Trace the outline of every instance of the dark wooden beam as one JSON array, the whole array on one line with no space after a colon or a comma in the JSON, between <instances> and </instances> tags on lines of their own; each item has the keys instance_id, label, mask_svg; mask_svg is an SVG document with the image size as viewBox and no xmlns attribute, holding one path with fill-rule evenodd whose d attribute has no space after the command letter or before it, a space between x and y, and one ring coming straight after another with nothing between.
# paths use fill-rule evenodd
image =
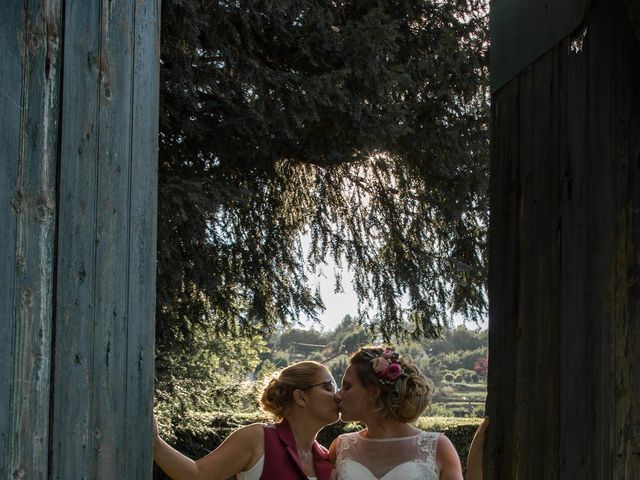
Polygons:
<instances>
[{"instance_id":1,"label":"dark wooden beam","mask_svg":"<svg viewBox=\"0 0 640 480\"><path fill-rule=\"evenodd\" d=\"M626 7L638 42L640 42L640 0L623 0Z\"/></svg>"},{"instance_id":2,"label":"dark wooden beam","mask_svg":"<svg viewBox=\"0 0 640 480\"><path fill-rule=\"evenodd\" d=\"M485 455L485 479L640 478L640 368L640 201L640 49L628 13L621 2L593 1L587 20L587 34L580 48L573 48L571 35L530 65L492 96L491 210L489 242L490 355L487 412L491 419Z\"/></svg>"}]
</instances>

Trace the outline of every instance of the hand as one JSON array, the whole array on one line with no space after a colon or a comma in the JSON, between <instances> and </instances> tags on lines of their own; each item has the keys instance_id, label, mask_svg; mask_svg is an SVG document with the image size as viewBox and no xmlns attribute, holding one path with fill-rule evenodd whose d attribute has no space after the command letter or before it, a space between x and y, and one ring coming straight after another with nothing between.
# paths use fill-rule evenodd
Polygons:
<instances>
[{"instance_id":1,"label":"hand","mask_svg":"<svg viewBox=\"0 0 640 480\"><path fill-rule=\"evenodd\" d=\"M489 420L490 420L488 416L485 416L482 423L480 425L476 431L474 435L474 441L476 437L477 436L481 438L478 438L484 440L486 430L489 424ZM473 444L473 439L472 442Z\"/></svg>"},{"instance_id":2,"label":"hand","mask_svg":"<svg viewBox=\"0 0 640 480\"><path fill-rule=\"evenodd\" d=\"M158 437L159 436L157 420L155 414L153 414L152 418L152 422L153 434L154 438Z\"/></svg>"}]
</instances>

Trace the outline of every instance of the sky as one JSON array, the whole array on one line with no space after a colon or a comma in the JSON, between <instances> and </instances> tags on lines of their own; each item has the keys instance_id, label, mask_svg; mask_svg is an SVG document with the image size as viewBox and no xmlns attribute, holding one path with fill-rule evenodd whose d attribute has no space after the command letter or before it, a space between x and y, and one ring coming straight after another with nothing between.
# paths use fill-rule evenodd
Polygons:
<instances>
[{"instance_id":1,"label":"sky","mask_svg":"<svg viewBox=\"0 0 640 480\"><path fill-rule=\"evenodd\" d=\"M347 315L355 316L357 313L357 297L351 285L353 275L351 271L345 269L341 269L343 292L337 293L334 292L335 284L335 277L334 272L336 265L331 259L327 259L327 265L320 268L322 274L310 279L310 283L313 289L317 285L319 285L321 296L326 307L325 311L319 315L320 323L325 331L333 330L342 319ZM304 323L307 328L311 328L320 329L320 325L309 320Z\"/></svg>"},{"instance_id":2,"label":"sky","mask_svg":"<svg viewBox=\"0 0 640 480\"><path fill-rule=\"evenodd\" d=\"M303 320L304 328L313 328L319 330L329 331L334 329L346 315L356 316L357 312L357 297L352 287L353 273L344 267L338 268L329 255L325 260L326 264L318 269L318 275L314 276L309 275L310 287L315 290L316 285L319 285L321 296L326 307L325 311L319 314L320 323L314 323L311 319ZM342 284L343 292L338 293L334 293L335 281L334 270L339 269L342 279ZM459 325L464 323L464 318L460 316L454 316L453 321L453 325ZM467 322L467 327L472 329L478 327L472 322ZM480 324L480 328L488 328L488 322L486 320ZM309 239L303 239L303 244L308 245ZM306 251L309 247L304 247Z\"/></svg>"}]
</instances>

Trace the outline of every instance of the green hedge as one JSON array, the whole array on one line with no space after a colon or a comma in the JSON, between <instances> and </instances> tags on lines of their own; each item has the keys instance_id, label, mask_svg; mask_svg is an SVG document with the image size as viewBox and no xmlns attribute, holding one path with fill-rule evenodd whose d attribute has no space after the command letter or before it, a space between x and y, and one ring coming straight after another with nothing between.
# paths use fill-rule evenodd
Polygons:
<instances>
[{"instance_id":1,"label":"green hedge","mask_svg":"<svg viewBox=\"0 0 640 480\"><path fill-rule=\"evenodd\" d=\"M212 412L213 413L195 413L181 419L178 423L171 425L169 419L158 419L161 436L181 452L190 457L196 459L202 457L215 448L231 433L238 428L252 423L270 421L261 412L250 413ZM460 456L464 470L469 445L475 431L483 419L479 418L421 417L415 425L420 428L426 430L443 432L454 444ZM328 447L335 438L342 433L359 430L360 426L356 424L345 424L340 422L324 428L318 435L318 441ZM153 479L162 480L169 478L156 469Z\"/></svg>"},{"instance_id":2,"label":"green hedge","mask_svg":"<svg viewBox=\"0 0 640 480\"><path fill-rule=\"evenodd\" d=\"M417 426L424 430L444 432L443 433L449 438L456 448L460 456L463 468L463 473L466 469L466 459L471 441L478 427L482 422L483 418L470 418L466 417L462 418L448 417L422 417L417 421Z\"/></svg>"}]
</instances>

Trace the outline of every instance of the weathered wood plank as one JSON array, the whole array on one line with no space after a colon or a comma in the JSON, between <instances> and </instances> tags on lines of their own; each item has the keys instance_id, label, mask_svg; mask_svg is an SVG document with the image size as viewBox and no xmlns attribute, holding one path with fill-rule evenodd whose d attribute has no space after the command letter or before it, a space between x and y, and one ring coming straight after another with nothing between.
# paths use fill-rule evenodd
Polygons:
<instances>
[{"instance_id":1,"label":"weathered wood plank","mask_svg":"<svg viewBox=\"0 0 640 480\"><path fill-rule=\"evenodd\" d=\"M101 0L69 0L65 6L65 37L75 41L64 41L64 83L62 89L62 125L60 143L59 222L57 266L57 296L53 390L53 404L51 477L57 479L78 478L97 479L93 461L95 440L100 433L94 429L93 393L93 346L96 318L95 312L96 298L95 246L97 237L97 172L99 108L98 95L100 68Z\"/></svg>"},{"instance_id":2,"label":"weathered wood plank","mask_svg":"<svg viewBox=\"0 0 640 480\"><path fill-rule=\"evenodd\" d=\"M519 229L518 245L520 250L517 267L519 271L519 301L517 313L517 325L518 333L515 356L511 361L516 365L516 387L515 418L512 426L514 430L515 452L513 478L517 478L527 468L527 456L523 452L530 452L530 425L528 420L529 400L533 393L532 386L533 369L530 363L530 347L535 338L536 326L530 324L530 314L533 299L529 289L533 288L532 281L533 256L531 237L535 228L532 221L535 211L533 185L534 165L532 132L535 127L532 119L535 103L533 93L533 66L529 65L522 73L519 80L519 130L514 134L518 136L519 150L518 157L521 193L518 215Z\"/></svg>"},{"instance_id":3,"label":"weathered wood plank","mask_svg":"<svg viewBox=\"0 0 640 480\"><path fill-rule=\"evenodd\" d=\"M512 206L520 224L518 244L520 250L517 267L520 272L517 346L514 359L517 371L515 420L512 426L516 446L515 465L510 475L524 477L534 468L545 478L556 478L555 449L555 435L545 426L555 422L558 416L557 403L557 336L554 331L554 320L559 302L559 245L557 239L559 216L557 201L561 187L558 135L553 132L559 127L552 119L556 109L553 84L554 74L554 56L548 55L525 70L519 78L519 118L517 134L518 141L521 194L519 205ZM546 434L546 442L539 442L542 432Z\"/></svg>"},{"instance_id":4,"label":"weathered wood plank","mask_svg":"<svg viewBox=\"0 0 640 480\"><path fill-rule=\"evenodd\" d=\"M153 384L153 337L155 301L155 241L158 86L159 2L119 0L64 1L8 0L0 3L0 41L3 47L3 63L0 72L0 230L0 374L6 385L0 391L0 478L57 479L151 478L150 416Z\"/></svg>"},{"instance_id":5,"label":"weathered wood plank","mask_svg":"<svg viewBox=\"0 0 640 480\"><path fill-rule=\"evenodd\" d=\"M529 238L531 254L527 260L530 264L530 287L523 290L522 297L530 296L530 307L524 313L530 337L529 345L523 367L531 372L529 399L535 397L537 401L525 406L529 434L526 461L521 467L522 476L534 466L540 470L542 478L551 480L557 478L555 429L548 429L545 425L554 425L558 420L557 399L558 355L556 325L560 286L558 229L560 220L558 200L561 188L561 174L556 131L558 127L556 118L557 106L554 102L554 55L547 55L533 66L532 77L532 91L536 92L532 98L531 121L532 130L528 134L531 139L531 187L532 217L528 221L532 227ZM542 436L546 436L546 442L538 442Z\"/></svg>"},{"instance_id":6,"label":"weathered wood plank","mask_svg":"<svg viewBox=\"0 0 640 480\"><path fill-rule=\"evenodd\" d=\"M589 325L585 295L588 283L589 247L587 243L587 233L589 218L587 199L591 192L587 188L587 172L584 160L587 153L587 57L584 52L573 52L566 57L567 78L566 111L562 115L567 125L563 131L567 147L562 198L562 226L561 231L562 257L561 274L562 280L561 293L563 300L559 314L561 318L573 320L559 322L559 334L562 344L560 355L560 395L559 402L562 413L559 425L559 444L560 478L575 476L579 478L590 478L591 470L589 451L594 433L594 414L591 399L595 398L595 382L587 383L595 367L593 352L593 334ZM564 52L568 52L568 40L563 44Z\"/></svg>"},{"instance_id":7,"label":"weathered wood plank","mask_svg":"<svg viewBox=\"0 0 640 480\"><path fill-rule=\"evenodd\" d=\"M56 478L147 478L151 475L150 419L153 385L153 337L155 305L155 211L157 147L158 67L158 2L97 1L67 3L66 34L85 41L65 46L65 69L73 69L72 79L65 76L61 157L59 262L58 283L72 288L59 292L57 336L64 339L56 348L56 374L54 379L53 472ZM71 397L80 411L71 411Z\"/></svg>"},{"instance_id":8,"label":"weathered wood plank","mask_svg":"<svg viewBox=\"0 0 640 480\"><path fill-rule=\"evenodd\" d=\"M93 346L92 395L92 428L95 433L93 447L95 451L93 471L96 479L123 478L125 469L125 442L127 427L125 423L127 339L128 332L126 323L129 282L129 218L131 170L130 148L132 131L133 2L126 0L113 0L102 11L99 63L100 67L98 101L97 190L95 280L96 300Z\"/></svg>"},{"instance_id":9,"label":"weathered wood plank","mask_svg":"<svg viewBox=\"0 0 640 480\"><path fill-rule=\"evenodd\" d=\"M489 265L489 345L491 366L488 377L487 396L487 412L492 421L488 434L487 444L495 447L485 449L485 464L488 471L488 478L497 478L501 472L512 472L515 459L515 444L514 431L511 427L514 420L515 389L510 387L515 385L517 377L514 359L518 339L517 314L520 281L517 267L519 230L518 214L521 197L521 188L518 162L519 146L517 135L512 134L511 127L517 132L519 128L519 82L510 82L493 98L490 185L490 206L492 218L489 228L489 253L492 260Z\"/></svg>"},{"instance_id":10,"label":"weathered wood plank","mask_svg":"<svg viewBox=\"0 0 640 480\"><path fill-rule=\"evenodd\" d=\"M59 74L58 55L60 13L57 2L46 6L37 2L14 3L7 25L20 26L14 38L20 43L12 53L21 56L21 65L8 63L21 78L15 85L20 89L20 116L14 120L20 133L5 140L19 150L17 156L11 155L6 159L18 168L9 178L15 182L11 189L16 220L15 229L14 268L7 268L14 273L12 301L8 302L12 309L6 319L14 324L9 329L12 343L11 356L2 359L14 368L11 375L6 377L12 383L10 405L7 410L11 420L8 445L6 473L14 477L39 479L47 476L50 381L51 337L55 217L55 195ZM1 121L12 131L7 118Z\"/></svg>"},{"instance_id":11,"label":"weathered wood plank","mask_svg":"<svg viewBox=\"0 0 640 480\"><path fill-rule=\"evenodd\" d=\"M154 346L155 293L157 210L157 140L159 112L158 98L159 84L160 4L159 0L136 1L135 15L133 83L133 123L136 127L131 138L131 187L129 219L130 228L129 249L129 291L127 315L128 333L127 358L126 425L137 427L127 429L126 468L123 478L151 478L153 462L152 443L146 442L141 444L140 437L145 438L151 431L150 419L153 406Z\"/></svg>"},{"instance_id":12,"label":"weathered wood plank","mask_svg":"<svg viewBox=\"0 0 640 480\"><path fill-rule=\"evenodd\" d=\"M47 457L49 413L52 304L55 210L55 183L56 175L58 78L57 71L57 31L59 23L58 12L46 9L34 2L26 8L27 26L23 50L24 66L23 122L21 126L21 154L17 190L24 199L24 209L18 216L16 252L21 262L16 280L16 300L14 337L14 380L18 385L14 388L13 409L13 430L21 439L31 435L34 441L30 443L19 441L12 445L10 460L12 473L22 472L27 478L44 479L47 475Z\"/></svg>"},{"instance_id":13,"label":"weathered wood plank","mask_svg":"<svg viewBox=\"0 0 640 480\"><path fill-rule=\"evenodd\" d=\"M617 218L619 214L615 181L617 168L613 154L614 124L611 97L615 81L611 70L612 66L613 30L616 26L607 2L595 2L592 8L584 50L587 60L586 154L583 159L586 175L588 224L586 241L588 250L586 303L587 325L593 338L592 354L595 361L591 373L595 385L594 397L589 406L593 409L594 444L599 446L596 452L591 445L586 453L591 465L587 474L592 478L615 478L614 465L617 461L612 452L615 404L613 393L612 369L613 325L615 319L616 285L614 280L616 274Z\"/></svg>"},{"instance_id":14,"label":"weathered wood plank","mask_svg":"<svg viewBox=\"0 0 640 480\"><path fill-rule=\"evenodd\" d=\"M616 402L614 452L620 461L615 463L613 476L617 478L637 478L640 474L640 411L638 407L640 392L640 222L640 39L633 32L631 27L614 29L615 46L610 53L613 65L612 74L617 81L611 95L615 115L613 119L615 126L613 143L615 162L617 169L616 190L621 213L618 217L617 242L616 307L613 339L613 371L615 375L614 389ZM625 19L625 11L619 11L613 15Z\"/></svg>"},{"instance_id":15,"label":"weathered wood plank","mask_svg":"<svg viewBox=\"0 0 640 480\"><path fill-rule=\"evenodd\" d=\"M640 479L640 415L637 408L640 386L639 280L640 142L640 48L620 2L593 2L586 38L581 48L570 53L570 38L536 62L493 97L493 109L489 296L490 300L490 368L487 412L493 417L487 445L487 478L607 478ZM519 171L520 199L509 196L513 171ZM502 108L515 100L514 90L519 94L519 107ZM513 444L511 458L504 458L505 443ZM506 379L516 364L515 378ZM518 318L518 322L509 322L509 314ZM504 160L513 153L512 163Z\"/></svg>"},{"instance_id":16,"label":"weathered wood plank","mask_svg":"<svg viewBox=\"0 0 640 480\"><path fill-rule=\"evenodd\" d=\"M21 26L22 0L0 2L0 45L4 45L3 66L0 71L0 148L0 243L0 356L7 361L0 361L0 376L6 385L0 389L0 478L10 478L9 452L15 437L12 433L14 379L13 370L15 353L13 348L14 338L15 279L17 272L17 254L16 249L17 217L21 203L16 191L20 150L20 129L23 108L22 103L22 74L21 41L24 35Z\"/></svg>"}]
</instances>

